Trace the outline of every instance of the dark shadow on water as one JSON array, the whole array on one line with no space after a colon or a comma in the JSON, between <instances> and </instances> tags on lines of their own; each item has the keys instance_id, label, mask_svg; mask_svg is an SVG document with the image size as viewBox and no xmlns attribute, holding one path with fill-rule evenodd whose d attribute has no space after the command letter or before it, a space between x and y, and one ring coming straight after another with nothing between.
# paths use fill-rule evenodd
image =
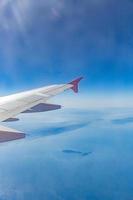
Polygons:
<instances>
[{"instance_id":1,"label":"dark shadow on water","mask_svg":"<svg viewBox=\"0 0 133 200\"><path fill-rule=\"evenodd\" d=\"M65 125L63 126L64 125L60 126L56 126L45 128L32 131L33 132L26 137L30 138L35 138L49 136L55 135L62 134L66 132L74 131L78 129L82 128L88 125L89 123L90 122L85 122L83 123L78 123Z\"/></svg>"},{"instance_id":2,"label":"dark shadow on water","mask_svg":"<svg viewBox=\"0 0 133 200\"><path fill-rule=\"evenodd\" d=\"M62 150L63 153L70 154L75 154L83 156L86 156L92 153L93 152L83 152L75 150L68 149L66 150Z\"/></svg>"},{"instance_id":3,"label":"dark shadow on water","mask_svg":"<svg viewBox=\"0 0 133 200\"><path fill-rule=\"evenodd\" d=\"M125 125L123 124L133 123L133 117L127 117L129 118L116 119L112 120L112 123L115 124L120 124L123 125L121 124Z\"/></svg>"}]
</instances>

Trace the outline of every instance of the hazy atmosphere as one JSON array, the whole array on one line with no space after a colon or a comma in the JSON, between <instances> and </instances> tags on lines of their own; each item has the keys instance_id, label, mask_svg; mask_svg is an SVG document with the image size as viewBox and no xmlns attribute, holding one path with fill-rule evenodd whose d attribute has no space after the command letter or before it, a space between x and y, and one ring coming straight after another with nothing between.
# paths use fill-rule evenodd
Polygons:
<instances>
[{"instance_id":1,"label":"hazy atmosphere","mask_svg":"<svg viewBox=\"0 0 133 200\"><path fill-rule=\"evenodd\" d=\"M69 90L49 101L56 104L62 105L62 109L43 113L26 114L20 114L17 118L21 120L14 122L2 122L3 125L9 127L22 131L26 134L26 138L21 140L10 142L0 143L0 200L133 200L133 161L132 157L133 147L132 133L133 127L133 38L133 0L35 0L0 0L0 96L27 90L47 85L62 83L68 83L72 80L83 75L78 95ZM3 109L3 113L9 110Z\"/></svg>"}]
</instances>

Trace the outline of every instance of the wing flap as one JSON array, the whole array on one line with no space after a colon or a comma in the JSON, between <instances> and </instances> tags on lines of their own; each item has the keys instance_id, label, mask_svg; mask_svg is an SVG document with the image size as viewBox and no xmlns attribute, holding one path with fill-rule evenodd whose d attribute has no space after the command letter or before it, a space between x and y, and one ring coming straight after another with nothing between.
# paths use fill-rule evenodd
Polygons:
<instances>
[{"instance_id":1,"label":"wing flap","mask_svg":"<svg viewBox=\"0 0 133 200\"><path fill-rule=\"evenodd\" d=\"M41 103L29 109L22 112L23 113L30 113L43 112L50 111L54 110L59 109L62 107L59 105L51 104Z\"/></svg>"},{"instance_id":2,"label":"wing flap","mask_svg":"<svg viewBox=\"0 0 133 200\"><path fill-rule=\"evenodd\" d=\"M20 139L25 138L25 134L21 132L14 129L3 126L0 126L0 143L9 141L16 140Z\"/></svg>"}]
</instances>

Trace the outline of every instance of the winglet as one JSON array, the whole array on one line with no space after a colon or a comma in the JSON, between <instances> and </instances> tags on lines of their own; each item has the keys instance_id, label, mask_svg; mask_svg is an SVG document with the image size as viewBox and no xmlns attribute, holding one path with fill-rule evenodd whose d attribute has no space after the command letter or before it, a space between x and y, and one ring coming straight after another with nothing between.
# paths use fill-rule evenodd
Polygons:
<instances>
[{"instance_id":1,"label":"winglet","mask_svg":"<svg viewBox=\"0 0 133 200\"><path fill-rule=\"evenodd\" d=\"M78 93L78 83L81 82L79 81L83 79L83 77L80 77L76 79L69 83L70 84L72 85L71 89L76 93Z\"/></svg>"}]
</instances>

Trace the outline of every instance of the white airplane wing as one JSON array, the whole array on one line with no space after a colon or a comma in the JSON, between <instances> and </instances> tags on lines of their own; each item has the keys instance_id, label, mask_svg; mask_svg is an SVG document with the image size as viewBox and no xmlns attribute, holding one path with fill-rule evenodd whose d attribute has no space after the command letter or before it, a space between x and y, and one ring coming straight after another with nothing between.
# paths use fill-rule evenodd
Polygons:
<instances>
[{"instance_id":1,"label":"white airplane wing","mask_svg":"<svg viewBox=\"0 0 133 200\"><path fill-rule=\"evenodd\" d=\"M52 85L47 87L44 87L28 91L15 94L3 97L0 98L0 121L13 121L18 119L13 117L21 113L26 113L39 112L57 109L61 108L59 107L61 106L57 105L48 104L47 101L48 100L54 96L63 92L66 90L71 89L75 92L77 93L78 91L78 84L82 77L79 78L69 83L65 84ZM12 129L6 127L0 126L0 142L3 142L17 139L24 138L25 134L19 131Z\"/></svg>"}]
</instances>

